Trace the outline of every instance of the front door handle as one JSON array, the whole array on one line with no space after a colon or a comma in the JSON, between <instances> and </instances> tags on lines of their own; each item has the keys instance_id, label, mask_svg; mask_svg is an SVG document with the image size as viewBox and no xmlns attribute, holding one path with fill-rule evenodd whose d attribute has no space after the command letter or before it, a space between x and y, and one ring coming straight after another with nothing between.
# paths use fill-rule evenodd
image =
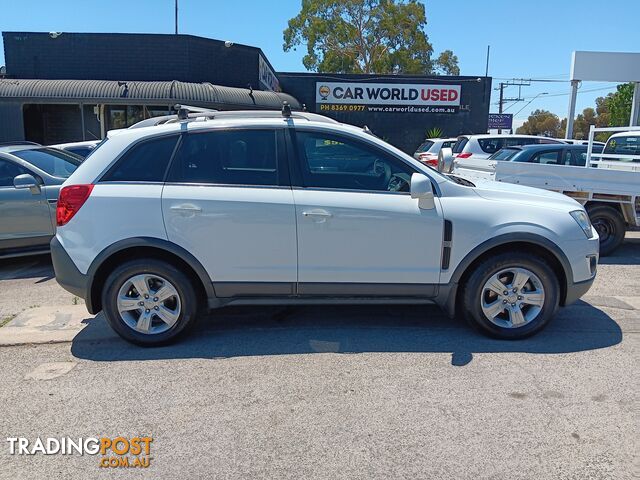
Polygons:
<instances>
[{"instance_id":1,"label":"front door handle","mask_svg":"<svg viewBox=\"0 0 640 480\"><path fill-rule=\"evenodd\" d=\"M179 205L174 205L170 207L170 210L183 214L187 215L189 214L193 215L202 212L202 208L192 204L181 204Z\"/></svg>"},{"instance_id":2,"label":"front door handle","mask_svg":"<svg viewBox=\"0 0 640 480\"><path fill-rule=\"evenodd\" d=\"M308 211L303 211L302 214L305 217L315 218L315 223L325 223L332 215L331 213L321 209L315 209Z\"/></svg>"}]
</instances>

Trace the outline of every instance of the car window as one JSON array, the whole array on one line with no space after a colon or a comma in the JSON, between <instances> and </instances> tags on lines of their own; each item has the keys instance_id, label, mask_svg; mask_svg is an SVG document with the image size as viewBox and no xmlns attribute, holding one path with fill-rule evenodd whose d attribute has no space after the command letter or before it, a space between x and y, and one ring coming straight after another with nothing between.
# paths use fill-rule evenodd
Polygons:
<instances>
[{"instance_id":1,"label":"car window","mask_svg":"<svg viewBox=\"0 0 640 480\"><path fill-rule=\"evenodd\" d=\"M452 148L455 143L454 141L445 141L447 142L443 142L441 148Z\"/></svg>"},{"instance_id":2,"label":"car window","mask_svg":"<svg viewBox=\"0 0 640 480\"><path fill-rule=\"evenodd\" d=\"M75 155L53 148L38 148L36 149L25 149L12 152L13 155L26 161L52 176L63 178L68 178L76 169L81 164L81 160Z\"/></svg>"},{"instance_id":3,"label":"car window","mask_svg":"<svg viewBox=\"0 0 640 480\"><path fill-rule=\"evenodd\" d=\"M301 171L304 187L358 190L408 192L410 187L410 179L413 172L411 167L375 148L353 140L339 136L326 134L298 131L296 135L299 156L301 163Z\"/></svg>"},{"instance_id":4,"label":"car window","mask_svg":"<svg viewBox=\"0 0 640 480\"><path fill-rule=\"evenodd\" d=\"M540 152L535 154L530 158L529 163L550 164L558 164L558 158L561 150L545 150L547 151Z\"/></svg>"},{"instance_id":5,"label":"car window","mask_svg":"<svg viewBox=\"0 0 640 480\"><path fill-rule=\"evenodd\" d=\"M534 139L534 142L537 144L554 144L563 143L559 141L554 139L548 138L543 138L539 139Z\"/></svg>"},{"instance_id":6,"label":"car window","mask_svg":"<svg viewBox=\"0 0 640 480\"><path fill-rule=\"evenodd\" d=\"M14 178L19 175L24 174L30 174L32 173L20 166L13 162L6 160L0 159L0 187L14 187Z\"/></svg>"},{"instance_id":7,"label":"car window","mask_svg":"<svg viewBox=\"0 0 640 480\"><path fill-rule=\"evenodd\" d=\"M190 134L185 137L174 160L169 180L175 182L242 185L279 185L278 171L276 130L225 130L212 132Z\"/></svg>"},{"instance_id":8,"label":"car window","mask_svg":"<svg viewBox=\"0 0 640 480\"><path fill-rule=\"evenodd\" d=\"M520 149L512 148L503 148L498 151L494 154L489 157L490 160L494 160L505 161L509 160L517 153L521 151Z\"/></svg>"},{"instance_id":9,"label":"car window","mask_svg":"<svg viewBox=\"0 0 640 480\"><path fill-rule=\"evenodd\" d=\"M487 153L492 154L496 152L505 146L504 139L495 137L488 138L478 139L478 142L483 152Z\"/></svg>"},{"instance_id":10,"label":"car window","mask_svg":"<svg viewBox=\"0 0 640 480\"><path fill-rule=\"evenodd\" d=\"M428 140L427 140L421 144L416 150L416 152L425 152L429 150L434 144L435 142Z\"/></svg>"},{"instance_id":11,"label":"car window","mask_svg":"<svg viewBox=\"0 0 640 480\"><path fill-rule=\"evenodd\" d=\"M616 137L610 138L606 144L603 153L608 154L639 155L640 155L640 136L622 136L620 137ZM640 162L640 159L628 159L604 158L605 161L611 161Z\"/></svg>"},{"instance_id":12,"label":"car window","mask_svg":"<svg viewBox=\"0 0 640 480\"><path fill-rule=\"evenodd\" d=\"M468 142L468 138L466 137L461 137L455 142L452 150L454 154L461 153Z\"/></svg>"},{"instance_id":13,"label":"car window","mask_svg":"<svg viewBox=\"0 0 640 480\"><path fill-rule=\"evenodd\" d=\"M140 142L129 149L110 171L103 177L101 181L135 182L162 182L177 141L179 135L170 135Z\"/></svg>"}]
</instances>

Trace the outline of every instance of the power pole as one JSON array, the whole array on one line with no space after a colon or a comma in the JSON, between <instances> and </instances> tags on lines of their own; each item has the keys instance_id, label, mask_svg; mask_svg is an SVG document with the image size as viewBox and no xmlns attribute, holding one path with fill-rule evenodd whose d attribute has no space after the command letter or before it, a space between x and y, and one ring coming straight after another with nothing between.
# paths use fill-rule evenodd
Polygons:
<instances>
[{"instance_id":1,"label":"power pole","mask_svg":"<svg viewBox=\"0 0 640 480\"><path fill-rule=\"evenodd\" d=\"M177 36L178 32L178 0L175 0L175 33Z\"/></svg>"},{"instance_id":2,"label":"power pole","mask_svg":"<svg viewBox=\"0 0 640 480\"><path fill-rule=\"evenodd\" d=\"M499 85L499 113L501 114L503 113L504 95L503 97L504 87L505 85L502 81ZM498 129L498 134L502 134L502 129Z\"/></svg>"}]
</instances>

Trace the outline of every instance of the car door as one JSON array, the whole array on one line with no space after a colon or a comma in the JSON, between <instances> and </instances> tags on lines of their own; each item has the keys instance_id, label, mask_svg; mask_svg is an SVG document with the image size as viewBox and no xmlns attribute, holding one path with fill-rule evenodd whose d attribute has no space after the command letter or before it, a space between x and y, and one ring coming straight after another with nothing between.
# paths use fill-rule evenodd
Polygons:
<instances>
[{"instance_id":1,"label":"car door","mask_svg":"<svg viewBox=\"0 0 640 480\"><path fill-rule=\"evenodd\" d=\"M292 160L298 244L298 292L303 295L338 295L428 296L434 294L439 279L443 228L443 221L439 202L436 197L436 208L429 210L418 209L418 200L412 199L409 192L410 178L415 171L411 165L389 154L379 147L354 137L319 131L298 130L291 132L296 158Z\"/></svg>"},{"instance_id":2,"label":"car door","mask_svg":"<svg viewBox=\"0 0 640 480\"><path fill-rule=\"evenodd\" d=\"M162 205L168 239L189 251L202 263L212 279L216 295L220 297L294 294L297 277L297 262L295 212L284 151L282 129L218 129L185 134L174 159L162 196Z\"/></svg>"},{"instance_id":3,"label":"car door","mask_svg":"<svg viewBox=\"0 0 640 480\"><path fill-rule=\"evenodd\" d=\"M12 160L0 158L0 249L23 248L47 244L54 233L53 226L51 222L48 203L42 188L34 189L15 189L14 184L14 177L23 174L35 175L33 173Z\"/></svg>"}]
</instances>

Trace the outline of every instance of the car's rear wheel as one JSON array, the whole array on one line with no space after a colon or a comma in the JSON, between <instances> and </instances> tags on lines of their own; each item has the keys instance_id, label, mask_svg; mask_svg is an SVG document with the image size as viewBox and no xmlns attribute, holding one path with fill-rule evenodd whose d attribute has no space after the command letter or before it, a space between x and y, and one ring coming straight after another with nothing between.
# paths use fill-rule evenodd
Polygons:
<instances>
[{"instance_id":1,"label":"car's rear wheel","mask_svg":"<svg viewBox=\"0 0 640 480\"><path fill-rule=\"evenodd\" d=\"M197 297L191 281L184 273L171 264L153 259L129 261L114 270L107 279L103 291L102 304L107 321L120 336L129 341L141 345L152 346L166 344L174 340L187 328L194 323L198 308Z\"/></svg>"},{"instance_id":2,"label":"car's rear wheel","mask_svg":"<svg viewBox=\"0 0 640 480\"><path fill-rule=\"evenodd\" d=\"M624 240L626 228L624 219L618 210L609 206L601 205L588 208L588 215L593 226L599 235L600 243L600 256L606 256L612 253L619 247Z\"/></svg>"},{"instance_id":3,"label":"car's rear wheel","mask_svg":"<svg viewBox=\"0 0 640 480\"><path fill-rule=\"evenodd\" d=\"M468 278L463 293L464 308L467 319L482 332L491 336L504 339L518 339L530 336L542 329L550 320L556 312L559 302L559 281L553 270L543 258L523 252L509 252L488 258L479 264Z\"/></svg>"}]
</instances>

